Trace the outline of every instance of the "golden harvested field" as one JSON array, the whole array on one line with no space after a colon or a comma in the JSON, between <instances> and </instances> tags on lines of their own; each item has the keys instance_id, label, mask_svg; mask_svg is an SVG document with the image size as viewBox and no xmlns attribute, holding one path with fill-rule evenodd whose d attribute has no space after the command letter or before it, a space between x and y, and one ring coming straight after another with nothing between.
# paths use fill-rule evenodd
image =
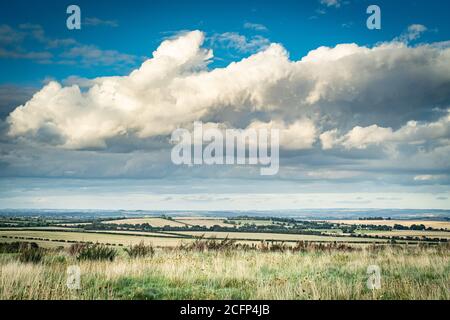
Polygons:
<instances>
[{"instance_id":1,"label":"golden harvested field","mask_svg":"<svg viewBox=\"0 0 450 320\"><path fill-rule=\"evenodd\" d=\"M48 226L46 227L14 227L14 230L59 230L63 231L65 230L69 231L84 230L80 228L73 228L58 226ZM2 230L12 230L12 228L0 228L0 232Z\"/></svg>"},{"instance_id":2,"label":"golden harvested field","mask_svg":"<svg viewBox=\"0 0 450 320\"><path fill-rule=\"evenodd\" d=\"M171 238L155 233L154 234L146 233L155 237L142 236L134 235L97 233L83 232L34 231L25 231L21 230L15 231L1 231L0 233L0 237L5 236L11 238L16 237L33 238L31 239L59 240L101 243L107 244L107 243L116 245L121 244L127 246L133 244L137 244L143 241L147 244L152 244L155 246L159 246L170 247L179 245L182 242L193 241L189 239ZM0 238L0 242L4 240L6 238ZM31 242L35 240L27 240ZM20 241L17 238L16 241Z\"/></svg>"},{"instance_id":3,"label":"golden harvested field","mask_svg":"<svg viewBox=\"0 0 450 320\"><path fill-rule=\"evenodd\" d=\"M106 234L110 233L114 234L135 235L147 236L150 235L156 237L173 237L177 237L173 235L168 233L161 232L157 232L137 231L117 230L104 230L106 231L100 230L96 230L94 231L88 231L86 232L99 233L106 233Z\"/></svg>"},{"instance_id":4,"label":"golden harvested field","mask_svg":"<svg viewBox=\"0 0 450 320\"><path fill-rule=\"evenodd\" d=\"M436 228L440 229L442 228L450 230L450 221L432 221L426 220L428 221L418 220L328 220L328 222L342 224L368 225L383 225L392 227L396 224L402 225L410 227L412 225L418 225L422 224L428 227Z\"/></svg>"},{"instance_id":5,"label":"golden harvested field","mask_svg":"<svg viewBox=\"0 0 450 320\"><path fill-rule=\"evenodd\" d=\"M52 241L32 240L28 240L29 241L33 242L39 245L39 247L46 248L53 248L62 246L63 247L68 247L73 243L59 242ZM0 237L0 243L22 242L27 242L27 240L15 239L13 238L6 238Z\"/></svg>"},{"instance_id":6,"label":"golden harvested field","mask_svg":"<svg viewBox=\"0 0 450 320\"><path fill-rule=\"evenodd\" d=\"M132 225L148 223L150 225L154 227L162 227L166 226L177 227L182 227L186 225L184 223L173 220L166 219L162 218L129 218L127 219L113 220L109 221L105 221L102 223L115 224L132 224Z\"/></svg>"},{"instance_id":7,"label":"golden harvested field","mask_svg":"<svg viewBox=\"0 0 450 320\"><path fill-rule=\"evenodd\" d=\"M225 238L234 239L257 240L291 241L326 241L349 242L363 242L361 241L370 242L384 242L387 240L377 239L363 238L341 237L323 236L311 235L289 234L261 233L232 232L213 232L191 231L177 231L176 234L191 235L197 237L201 237L203 234L205 238Z\"/></svg>"}]
</instances>

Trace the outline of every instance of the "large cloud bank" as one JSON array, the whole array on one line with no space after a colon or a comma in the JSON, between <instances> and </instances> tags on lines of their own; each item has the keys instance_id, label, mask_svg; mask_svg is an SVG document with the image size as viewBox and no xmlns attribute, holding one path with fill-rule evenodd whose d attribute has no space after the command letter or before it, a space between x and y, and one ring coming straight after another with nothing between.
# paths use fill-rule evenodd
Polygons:
<instances>
[{"instance_id":1,"label":"large cloud bank","mask_svg":"<svg viewBox=\"0 0 450 320\"><path fill-rule=\"evenodd\" d=\"M247 58L221 69L208 69L208 64L213 55L212 51L202 48L204 33L193 31L163 42L148 60L128 76L97 78L89 81L86 89L75 85L64 87L56 82L50 82L24 105L14 110L8 118L10 137L21 136L71 149L106 148L109 139L120 136L132 137L138 139L168 135L178 127L187 126L196 120L224 123L228 126L244 128L255 122L278 122L280 129L286 129L285 146L290 149L310 148L321 140L322 147L326 149L341 145L347 148L361 148L386 141L412 140L411 134L425 139L448 138L448 116L445 111L450 101L450 48L434 45L409 47L401 43L387 43L371 48L345 43L332 48L322 47L312 51L300 61L291 61L287 52L281 45L275 44ZM435 121L434 123L418 124L417 120ZM440 110L442 119L433 119L439 115ZM336 136L343 130L343 137Z\"/></svg>"},{"instance_id":2,"label":"large cloud bank","mask_svg":"<svg viewBox=\"0 0 450 320\"><path fill-rule=\"evenodd\" d=\"M1 157L3 174L32 174L48 176L110 177L161 177L178 171L170 165L170 135L177 127L191 128L194 121L202 121L209 126L224 128L281 128L280 178L307 179L356 181L360 179L406 184L449 183L450 131L450 47L447 43L424 44L412 46L399 42L389 42L370 47L348 44L317 48L298 61L292 61L283 45L273 43L253 54L224 68L213 68L209 66L214 57L212 50L203 47L205 36L201 31L193 31L165 41L153 52L153 56L127 76L103 77L92 79L69 79L64 86L57 82L49 82L27 102L13 111L6 120L8 140ZM197 176L243 177L241 168L222 168L219 173L211 173L208 168L194 169Z\"/></svg>"}]
</instances>

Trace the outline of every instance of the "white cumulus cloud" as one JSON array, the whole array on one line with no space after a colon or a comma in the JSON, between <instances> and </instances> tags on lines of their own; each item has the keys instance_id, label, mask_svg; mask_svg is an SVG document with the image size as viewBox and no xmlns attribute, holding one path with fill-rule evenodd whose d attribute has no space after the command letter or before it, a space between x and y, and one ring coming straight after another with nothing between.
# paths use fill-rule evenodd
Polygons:
<instances>
[{"instance_id":1,"label":"white cumulus cloud","mask_svg":"<svg viewBox=\"0 0 450 320\"><path fill-rule=\"evenodd\" d=\"M298 61L292 61L283 46L275 43L267 44L266 48L224 68L209 68L213 51L203 47L205 36L201 31L192 31L164 41L142 65L127 76L105 77L80 81L72 78L63 85L54 81L50 82L25 103L14 110L7 119L9 136L25 138L68 149L107 148L112 140L119 138L138 140L169 136L174 129L191 125L195 121L226 124L224 126L244 129L253 125L280 126L284 133L281 137L281 146L286 149L295 150L312 148L319 138L323 149L330 149L341 145L346 149L363 149L370 145L380 145L387 141L418 142L448 135L448 117L432 122L425 119L432 110L446 111L450 102L450 47L434 45L423 45L412 47L397 42L380 44L371 48L352 44L340 44L333 48L321 47L314 50Z\"/></svg>"}]
</instances>

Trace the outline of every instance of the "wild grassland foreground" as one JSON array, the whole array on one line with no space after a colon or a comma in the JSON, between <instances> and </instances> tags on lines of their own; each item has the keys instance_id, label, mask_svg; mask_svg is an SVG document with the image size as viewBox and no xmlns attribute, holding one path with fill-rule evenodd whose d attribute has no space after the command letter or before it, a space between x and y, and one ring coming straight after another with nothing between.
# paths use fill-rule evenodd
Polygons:
<instances>
[{"instance_id":1,"label":"wild grassland foreground","mask_svg":"<svg viewBox=\"0 0 450 320\"><path fill-rule=\"evenodd\" d=\"M296 249L273 247L261 244L258 248L246 248L224 243L207 243L200 239L196 244L174 248L158 248L154 250L142 245L113 251L103 247L97 252L93 247L85 248L75 245L65 249L46 249L42 256L37 258L29 254L29 246L19 253L0 253L0 299L446 299L450 299L450 249L447 243L437 246L417 245L395 245L351 247L340 245L298 245ZM371 290L367 287L367 269L369 265L378 265L381 270L381 289ZM80 289L69 289L67 285L67 267L77 265L81 273Z\"/></svg>"}]
</instances>

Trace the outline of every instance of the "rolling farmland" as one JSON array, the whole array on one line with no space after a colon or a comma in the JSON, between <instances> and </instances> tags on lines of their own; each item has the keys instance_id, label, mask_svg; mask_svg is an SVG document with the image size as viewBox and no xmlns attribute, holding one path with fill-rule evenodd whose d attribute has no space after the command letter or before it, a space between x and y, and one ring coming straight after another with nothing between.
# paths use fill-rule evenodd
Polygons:
<instances>
[{"instance_id":1,"label":"rolling farmland","mask_svg":"<svg viewBox=\"0 0 450 320\"><path fill-rule=\"evenodd\" d=\"M448 299L450 258L449 249L450 231L442 230L449 222L441 221L368 220L312 221L283 218L235 217L162 217L151 217L80 219L7 218L0 229L0 297L6 299L234 299L406 299L414 298L435 299ZM75 296L64 284L67 264L82 267L84 288ZM367 266L375 263L382 267L385 284L378 292L369 291L365 286ZM414 230L419 223L428 226L426 230ZM27 256L30 251L35 253Z\"/></svg>"}]
</instances>

